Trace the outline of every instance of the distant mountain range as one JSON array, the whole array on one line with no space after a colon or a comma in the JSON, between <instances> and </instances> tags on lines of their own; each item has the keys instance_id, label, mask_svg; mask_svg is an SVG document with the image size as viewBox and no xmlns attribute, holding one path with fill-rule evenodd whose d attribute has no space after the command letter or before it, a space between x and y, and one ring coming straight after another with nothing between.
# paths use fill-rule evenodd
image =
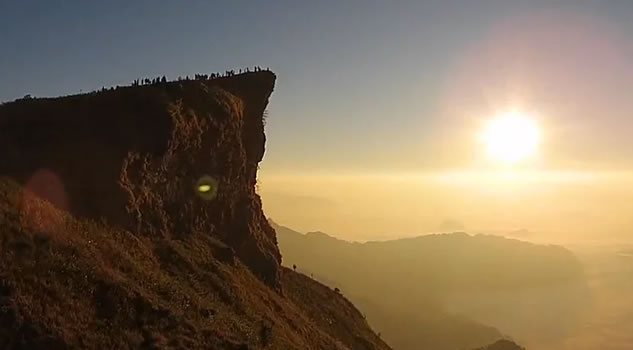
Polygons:
<instances>
[{"instance_id":1,"label":"distant mountain range","mask_svg":"<svg viewBox=\"0 0 633 350\"><path fill-rule=\"evenodd\" d=\"M297 270L324 283L337 288L365 313L371 325L393 348L402 350L427 348L440 349L465 349L483 346L504 337L497 329L445 311L446 295L456 292L481 292L520 289L549 285L582 278L582 266L571 252L560 246L540 245L491 235L471 235L462 232L429 235L388 241L359 243L340 240L322 232L301 233L271 222L276 231L283 264L290 267L296 265Z\"/></svg>"}]
</instances>

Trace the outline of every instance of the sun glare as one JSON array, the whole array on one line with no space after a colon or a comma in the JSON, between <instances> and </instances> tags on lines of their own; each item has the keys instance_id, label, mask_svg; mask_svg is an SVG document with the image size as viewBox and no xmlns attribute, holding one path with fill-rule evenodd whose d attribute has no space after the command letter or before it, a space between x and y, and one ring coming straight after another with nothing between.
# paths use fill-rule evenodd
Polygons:
<instances>
[{"instance_id":1,"label":"sun glare","mask_svg":"<svg viewBox=\"0 0 633 350\"><path fill-rule=\"evenodd\" d=\"M507 164L513 164L518 162L535 154L540 140L540 131L535 121L522 113L518 112L508 112L500 115L490 121L483 132L482 138L485 145L488 156L497 161Z\"/></svg>"}]
</instances>

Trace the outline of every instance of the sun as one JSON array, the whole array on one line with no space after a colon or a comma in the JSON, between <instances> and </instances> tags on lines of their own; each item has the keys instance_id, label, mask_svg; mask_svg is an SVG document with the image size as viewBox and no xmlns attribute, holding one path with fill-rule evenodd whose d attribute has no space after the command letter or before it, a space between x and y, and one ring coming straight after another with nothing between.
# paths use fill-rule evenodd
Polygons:
<instances>
[{"instance_id":1,"label":"sun","mask_svg":"<svg viewBox=\"0 0 633 350\"><path fill-rule=\"evenodd\" d=\"M501 114L489 121L482 135L482 139L485 145L488 156L494 160L507 164L513 164L530 157L536 153L540 140L541 134L537 123L531 118L525 114L518 111L513 111Z\"/></svg>"}]
</instances>

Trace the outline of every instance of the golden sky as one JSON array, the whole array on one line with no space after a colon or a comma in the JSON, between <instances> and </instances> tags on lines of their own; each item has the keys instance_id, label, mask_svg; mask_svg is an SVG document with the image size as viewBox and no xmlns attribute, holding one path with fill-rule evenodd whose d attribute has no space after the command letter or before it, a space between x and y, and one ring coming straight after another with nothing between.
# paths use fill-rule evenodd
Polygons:
<instances>
[{"instance_id":1,"label":"golden sky","mask_svg":"<svg viewBox=\"0 0 633 350\"><path fill-rule=\"evenodd\" d=\"M337 109L335 99L332 108L321 113L368 113L368 120L351 117L358 129L342 133L341 129L348 128L346 116L319 119L312 110L306 113L324 124L319 135L322 142L314 149L297 137L291 150L279 150L274 140L261 169L260 184L266 213L278 222L303 231L320 230L348 239L386 239L437 231L441 222L448 219L462 223L468 231L501 233L522 229L532 232L529 238L553 241L584 239L627 240L633 236L633 105L630 93L633 89L633 43L622 24L613 18L576 11L532 11L527 14L495 19L480 38L464 44L458 54L447 60L442 80L419 80L419 87L403 84L407 92L374 99L369 91L353 100L360 106ZM539 143L533 155L510 165L489 158L479 136L491 119L510 110L517 110L539 126ZM385 123L366 110L371 101L377 101L377 113L384 115ZM418 101L411 94L424 94ZM385 104L394 107L389 112L384 108Z\"/></svg>"}]
</instances>

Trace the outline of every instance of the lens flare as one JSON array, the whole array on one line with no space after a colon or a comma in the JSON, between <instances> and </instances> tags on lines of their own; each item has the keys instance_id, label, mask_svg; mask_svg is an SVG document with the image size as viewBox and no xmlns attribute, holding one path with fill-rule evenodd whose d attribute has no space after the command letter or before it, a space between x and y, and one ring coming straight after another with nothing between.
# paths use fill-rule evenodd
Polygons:
<instances>
[{"instance_id":1,"label":"lens flare","mask_svg":"<svg viewBox=\"0 0 633 350\"><path fill-rule=\"evenodd\" d=\"M198 191L203 193L208 192L211 190L211 186L209 185L202 185L198 186Z\"/></svg>"},{"instance_id":2,"label":"lens flare","mask_svg":"<svg viewBox=\"0 0 633 350\"><path fill-rule=\"evenodd\" d=\"M195 187L196 192L201 199L210 200L214 199L217 195L218 187L218 181L214 178L210 176L206 175L198 180Z\"/></svg>"}]
</instances>

